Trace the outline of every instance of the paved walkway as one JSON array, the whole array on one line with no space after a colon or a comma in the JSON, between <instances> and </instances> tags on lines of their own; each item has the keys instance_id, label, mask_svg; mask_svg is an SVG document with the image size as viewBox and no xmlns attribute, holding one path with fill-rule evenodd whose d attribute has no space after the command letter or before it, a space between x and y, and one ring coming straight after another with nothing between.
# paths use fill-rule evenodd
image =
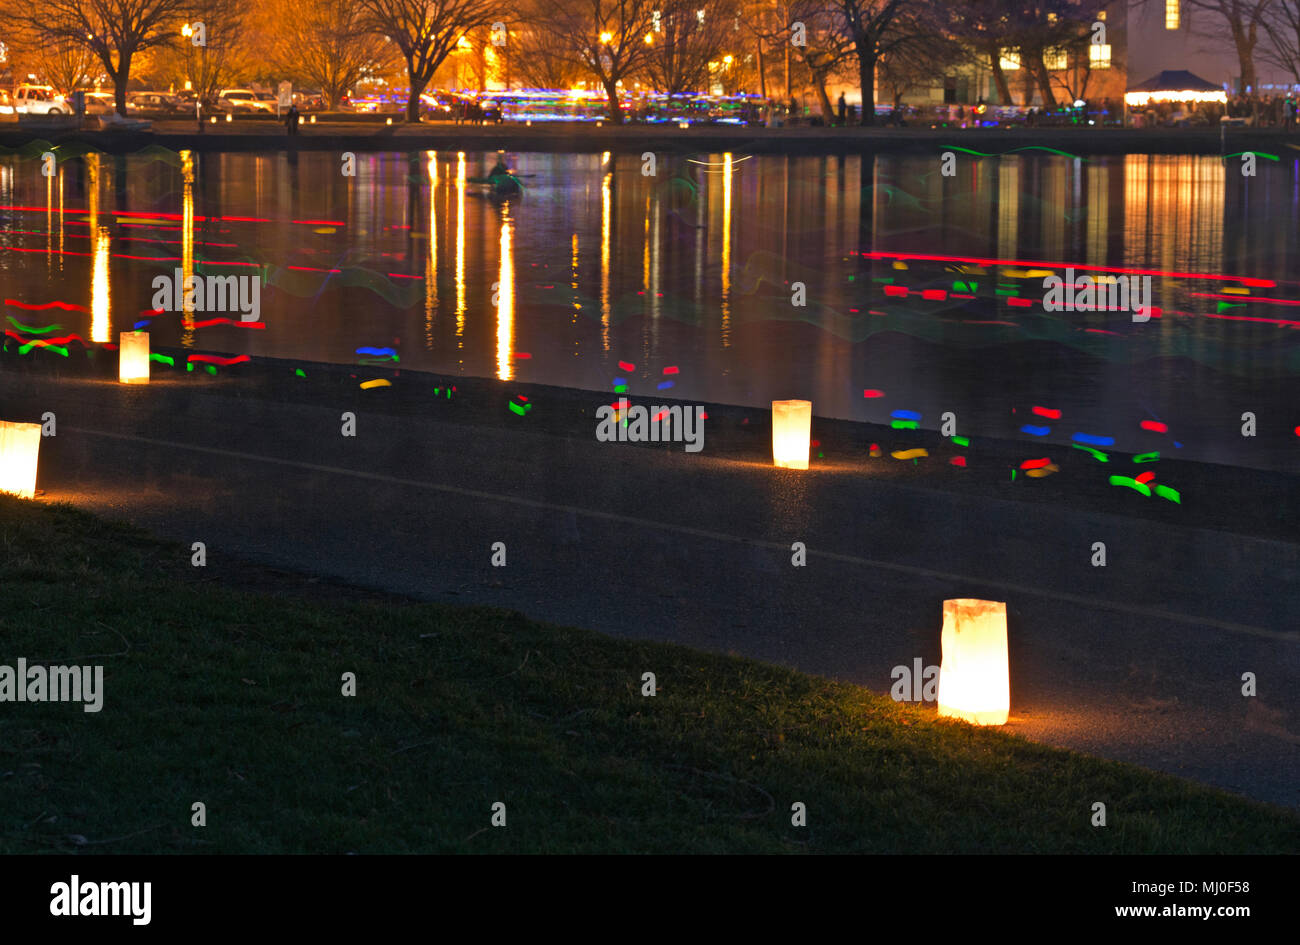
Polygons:
<instances>
[{"instance_id":1,"label":"paved walkway","mask_svg":"<svg viewBox=\"0 0 1300 945\"><path fill-rule=\"evenodd\" d=\"M751 656L887 691L893 666L940 661L941 601L952 596L985 597L1008 601L1012 671L1011 733L1142 765L1300 808L1300 545L1062 505L948 491L833 464L804 474L771 469L758 446L707 434L703 453L595 441L591 409L536 393L536 410L521 419L505 411L506 387L460 380L459 400L489 401L501 423L467 422L425 395L435 380L403 371L395 388L361 392L346 368L311 367L312 378L327 378L309 397L272 397L252 381L192 375L132 389L70 371L57 381L43 372L0 370L0 409L6 418L34 419L47 409L57 412L58 437L43 443L39 484L47 495L131 521L182 542L205 541L209 557L224 555L323 574L428 599L509 607L554 622ZM357 411L358 437L340 436L341 411ZM1091 567L1091 545L1107 542L1108 567ZM1258 697L1241 696L1241 673L1257 674ZM506 543L507 567L490 567L490 546ZM790 545L806 542L808 566L792 567Z\"/></svg>"}]
</instances>

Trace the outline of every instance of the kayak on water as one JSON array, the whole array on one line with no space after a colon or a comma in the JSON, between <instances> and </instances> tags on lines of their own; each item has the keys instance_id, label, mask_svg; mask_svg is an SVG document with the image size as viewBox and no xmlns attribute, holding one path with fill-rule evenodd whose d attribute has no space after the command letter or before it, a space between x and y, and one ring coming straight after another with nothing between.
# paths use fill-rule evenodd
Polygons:
<instances>
[{"instance_id":1,"label":"kayak on water","mask_svg":"<svg viewBox=\"0 0 1300 945\"><path fill-rule=\"evenodd\" d=\"M490 185L492 194L498 196L508 196L522 193L523 188L521 183L515 175L507 173L483 177L466 178L468 183L480 183Z\"/></svg>"}]
</instances>

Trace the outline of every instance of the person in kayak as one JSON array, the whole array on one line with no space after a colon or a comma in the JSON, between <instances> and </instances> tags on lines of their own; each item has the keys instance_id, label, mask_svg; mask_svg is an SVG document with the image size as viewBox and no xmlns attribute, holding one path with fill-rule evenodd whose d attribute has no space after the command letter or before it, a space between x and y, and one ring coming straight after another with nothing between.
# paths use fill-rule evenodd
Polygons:
<instances>
[{"instance_id":1,"label":"person in kayak","mask_svg":"<svg viewBox=\"0 0 1300 945\"><path fill-rule=\"evenodd\" d=\"M495 165L489 173L489 178L493 178L510 175L510 171L504 162L504 158L499 156Z\"/></svg>"}]
</instances>

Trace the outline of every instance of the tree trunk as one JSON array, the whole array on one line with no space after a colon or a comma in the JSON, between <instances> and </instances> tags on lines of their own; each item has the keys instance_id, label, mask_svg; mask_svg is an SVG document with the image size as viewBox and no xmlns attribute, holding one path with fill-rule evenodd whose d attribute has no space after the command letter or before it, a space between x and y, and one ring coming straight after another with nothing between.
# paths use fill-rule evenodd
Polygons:
<instances>
[{"instance_id":1,"label":"tree trunk","mask_svg":"<svg viewBox=\"0 0 1300 945\"><path fill-rule=\"evenodd\" d=\"M990 52L990 60L991 68L999 98L999 104L1006 105L1012 105L1013 101L1006 75L1001 66L1001 56L1000 51L995 45Z\"/></svg>"},{"instance_id":2,"label":"tree trunk","mask_svg":"<svg viewBox=\"0 0 1300 945\"><path fill-rule=\"evenodd\" d=\"M119 53L119 65L115 74L111 74L115 84L115 107L118 114L123 117L127 117L126 97L129 80L131 55L123 51Z\"/></svg>"},{"instance_id":3,"label":"tree trunk","mask_svg":"<svg viewBox=\"0 0 1300 945\"><path fill-rule=\"evenodd\" d=\"M763 51L763 38L760 34L757 38L758 67L760 82L760 95L766 101L767 97Z\"/></svg>"},{"instance_id":4,"label":"tree trunk","mask_svg":"<svg viewBox=\"0 0 1300 945\"><path fill-rule=\"evenodd\" d=\"M1241 93L1245 94L1247 88L1254 89L1257 80L1253 52L1255 43L1243 33L1245 32L1235 25L1232 32L1239 60L1239 65L1241 72Z\"/></svg>"},{"instance_id":5,"label":"tree trunk","mask_svg":"<svg viewBox=\"0 0 1300 945\"><path fill-rule=\"evenodd\" d=\"M875 126L875 94L874 83L877 58L874 53L875 45L872 41L870 50L864 50L860 46L858 51L860 87L861 91L861 113L859 122L861 126Z\"/></svg>"},{"instance_id":6,"label":"tree trunk","mask_svg":"<svg viewBox=\"0 0 1300 945\"><path fill-rule=\"evenodd\" d=\"M602 81L609 101L609 111L610 121L616 125L623 125L623 114L620 105L616 80L610 79Z\"/></svg>"},{"instance_id":7,"label":"tree trunk","mask_svg":"<svg viewBox=\"0 0 1300 945\"><path fill-rule=\"evenodd\" d=\"M1050 109L1056 105L1055 95L1051 87L1050 76L1043 60L1042 53L1040 49L1032 55L1032 72L1037 83L1039 93L1043 100L1045 107Z\"/></svg>"},{"instance_id":8,"label":"tree trunk","mask_svg":"<svg viewBox=\"0 0 1300 945\"><path fill-rule=\"evenodd\" d=\"M822 112L825 124L829 128L834 122L834 110L825 87L825 74L814 74L813 78L818 96L822 106Z\"/></svg>"},{"instance_id":9,"label":"tree trunk","mask_svg":"<svg viewBox=\"0 0 1300 945\"><path fill-rule=\"evenodd\" d=\"M792 49L791 44L788 42L784 44L784 76L785 96L787 100L792 97L791 82L791 61Z\"/></svg>"},{"instance_id":10,"label":"tree trunk","mask_svg":"<svg viewBox=\"0 0 1300 945\"><path fill-rule=\"evenodd\" d=\"M405 120L409 123L418 123L420 119L420 97L427 85L428 79L410 75L410 91L406 108Z\"/></svg>"}]
</instances>

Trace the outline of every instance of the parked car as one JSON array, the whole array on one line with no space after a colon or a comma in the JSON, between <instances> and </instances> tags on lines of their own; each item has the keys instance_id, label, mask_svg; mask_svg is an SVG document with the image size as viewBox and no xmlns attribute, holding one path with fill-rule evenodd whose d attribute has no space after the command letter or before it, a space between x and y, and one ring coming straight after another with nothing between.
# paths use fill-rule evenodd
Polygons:
<instances>
[{"instance_id":1,"label":"parked car","mask_svg":"<svg viewBox=\"0 0 1300 945\"><path fill-rule=\"evenodd\" d=\"M264 110L273 114L277 112L278 106L278 95L270 92L254 92L256 103Z\"/></svg>"},{"instance_id":2,"label":"parked car","mask_svg":"<svg viewBox=\"0 0 1300 945\"><path fill-rule=\"evenodd\" d=\"M63 96L56 92L52 87L25 84L17 87L14 94L14 109L19 114L44 114L57 115L71 113L71 108Z\"/></svg>"},{"instance_id":3,"label":"parked car","mask_svg":"<svg viewBox=\"0 0 1300 945\"><path fill-rule=\"evenodd\" d=\"M133 112L164 113L183 113L193 109L188 107L176 96L168 93L156 92L135 92L128 96L127 108L129 114Z\"/></svg>"},{"instance_id":4,"label":"parked car","mask_svg":"<svg viewBox=\"0 0 1300 945\"><path fill-rule=\"evenodd\" d=\"M301 90L293 93L293 100L300 111L323 111L327 107L322 92L315 90Z\"/></svg>"},{"instance_id":5,"label":"parked car","mask_svg":"<svg viewBox=\"0 0 1300 945\"><path fill-rule=\"evenodd\" d=\"M87 115L100 115L115 111L116 106L114 93L101 91L86 91L85 96L85 109Z\"/></svg>"},{"instance_id":6,"label":"parked car","mask_svg":"<svg viewBox=\"0 0 1300 945\"><path fill-rule=\"evenodd\" d=\"M246 89L227 89L221 91L217 98L217 107L222 110L238 114L246 114L267 111L263 103L258 100L255 93ZM270 110L274 111L273 105Z\"/></svg>"}]
</instances>

